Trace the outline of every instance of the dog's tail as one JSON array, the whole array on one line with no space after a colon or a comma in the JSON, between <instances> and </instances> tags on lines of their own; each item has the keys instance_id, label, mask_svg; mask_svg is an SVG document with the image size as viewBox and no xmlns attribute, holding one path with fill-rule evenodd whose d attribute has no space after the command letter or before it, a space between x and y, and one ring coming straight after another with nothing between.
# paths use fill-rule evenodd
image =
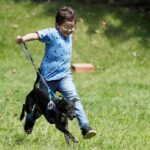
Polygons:
<instances>
[{"instance_id":1,"label":"dog's tail","mask_svg":"<svg viewBox=\"0 0 150 150\"><path fill-rule=\"evenodd\" d=\"M35 79L34 86L33 87L34 90L35 88L39 88L39 80L40 80L40 75L39 74L40 73L40 69L38 68L37 77L36 80ZM39 73L38 73L39 72Z\"/></svg>"},{"instance_id":2,"label":"dog's tail","mask_svg":"<svg viewBox=\"0 0 150 150\"><path fill-rule=\"evenodd\" d=\"M23 104L22 108L22 112L20 116L20 120L23 120L25 113L25 104Z\"/></svg>"}]
</instances>

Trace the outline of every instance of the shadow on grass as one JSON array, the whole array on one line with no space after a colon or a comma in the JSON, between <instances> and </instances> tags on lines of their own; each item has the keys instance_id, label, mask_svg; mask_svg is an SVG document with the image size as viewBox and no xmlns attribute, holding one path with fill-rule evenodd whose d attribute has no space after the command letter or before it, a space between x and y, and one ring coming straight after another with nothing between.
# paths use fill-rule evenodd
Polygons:
<instances>
[{"instance_id":1,"label":"shadow on grass","mask_svg":"<svg viewBox=\"0 0 150 150\"><path fill-rule=\"evenodd\" d=\"M88 27L87 34L91 35L95 33L100 34L100 36L106 36L112 45L117 43L112 42L118 40L118 43L123 42L132 38L139 38L139 43L148 50L148 48L150 48L150 21L150 16L148 13L144 15L144 12L140 12L139 10L132 9L132 10L126 7L112 6L99 3L95 5L88 5L66 1L67 2L63 1L64 2L58 2L46 3L45 8L45 15L48 15L55 16L55 15L57 11L61 6L65 5L73 7L76 11L78 15L78 20L85 23ZM22 0L14 0L18 2Z\"/></svg>"},{"instance_id":2,"label":"shadow on grass","mask_svg":"<svg viewBox=\"0 0 150 150\"><path fill-rule=\"evenodd\" d=\"M142 12L140 12L137 10L132 10L128 8L122 8L118 6L111 6L102 4L92 5L85 5L78 3L69 3L68 5L72 7L77 11L79 22L82 21L88 26L87 34L91 35L95 33L106 36L110 41L113 45L113 39L118 39L119 42L123 42L132 38L139 38L139 42L142 46L146 48L150 48L150 21L150 16L147 15ZM56 10L60 7L66 3L52 3L51 6L46 6L45 13L46 15L53 14L55 17ZM99 34L102 32L104 34Z\"/></svg>"}]
</instances>

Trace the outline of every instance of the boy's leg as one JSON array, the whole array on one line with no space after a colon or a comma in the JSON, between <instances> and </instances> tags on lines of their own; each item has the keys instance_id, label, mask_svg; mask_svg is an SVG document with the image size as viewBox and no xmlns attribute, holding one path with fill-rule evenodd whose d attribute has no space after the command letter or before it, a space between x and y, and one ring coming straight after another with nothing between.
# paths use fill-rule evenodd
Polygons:
<instances>
[{"instance_id":1,"label":"boy's leg","mask_svg":"<svg viewBox=\"0 0 150 150\"><path fill-rule=\"evenodd\" d=\"M61 81L60 79L59 85L59 89L63 96L68 100L78 99L78 101L76 103L76 113L79 125L82 131L83 137L83 138L87 139L92 137L96 135L96 131L95 131L90 127L89 122L86 115L83 107L81 103L75 87L75 85L71 74L70 74L64 78Z\"/></svg>"}]
</instances>

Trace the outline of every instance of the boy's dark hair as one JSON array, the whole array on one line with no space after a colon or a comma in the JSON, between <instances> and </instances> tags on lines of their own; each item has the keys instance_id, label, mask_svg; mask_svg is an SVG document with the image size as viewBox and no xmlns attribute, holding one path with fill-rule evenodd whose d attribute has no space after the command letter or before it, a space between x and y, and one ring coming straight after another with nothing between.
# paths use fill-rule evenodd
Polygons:
<instances>
[{"instance_id":1,"label":"boy's dark hair","mask_svg":"<svg viewBox=\"0 0 150 150\"><path fill-rule=\"evenodd\" d=\"M56 15L56 23L59 25L63 24L65 21L75 21L75 24L77 20L77 16L74 10L70 7L69 7L64 6L60 8Z\"/></svg>"}]
</instances>

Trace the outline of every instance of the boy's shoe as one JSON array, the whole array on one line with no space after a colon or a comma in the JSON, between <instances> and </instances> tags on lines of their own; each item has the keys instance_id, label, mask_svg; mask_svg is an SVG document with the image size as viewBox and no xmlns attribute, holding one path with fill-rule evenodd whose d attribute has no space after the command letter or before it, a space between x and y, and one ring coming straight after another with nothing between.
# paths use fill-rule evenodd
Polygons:
<instances>
[{"instance_id":1,"label":"boy's shoe","mask_svg":"<svg viewBox=\"0 0 150 150\"><path fill-rule=\"evenodd\" d=\"M33 127L35 123L35 121L31 119L30 115L28 114L27 114L24 126L24 130L27 134L31 134L33 129Z\"/></svg>"},{"instance_id":2,"label":"boy's shoe","mask_svg":"<svg viewBox=\"0 0 150 150\"><path fill-rule=\"evenodd\" d=\"M85 126L87 127L84 127L80 130L82 130L83 139L87 139L91 138L96 135L96 131L91 128L90 126Z\"/></svg>"}]
</instances>

